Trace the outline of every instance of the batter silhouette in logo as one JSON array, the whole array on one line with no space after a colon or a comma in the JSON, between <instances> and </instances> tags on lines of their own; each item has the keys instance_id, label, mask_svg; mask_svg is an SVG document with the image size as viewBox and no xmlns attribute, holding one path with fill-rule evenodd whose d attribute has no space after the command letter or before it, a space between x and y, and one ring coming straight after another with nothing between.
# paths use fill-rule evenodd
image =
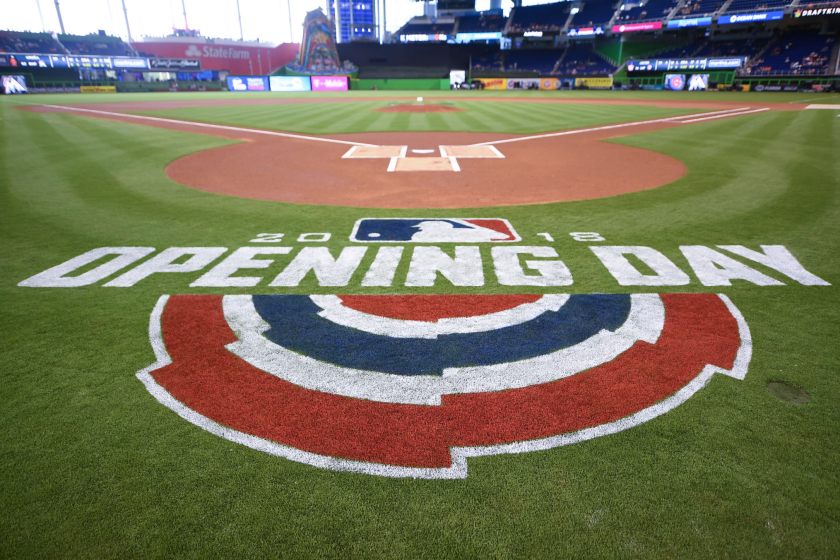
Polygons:
<instances>
[{"instance_id":1,"label":"batter silhouette in logo","mask_svg":"<svg viewBox=\"0 0 840 560\"><path fill-rule=\"evenodd\" d=\"M466 478L469 457L548 449L620 432L672 410L706 385L715 373L743 380L751 355L750 332L740 312L726 296L711 294L525 294L517 295L436 295L364 296L358 295L162 296L150 320L150 337L158 361L137 374L156 399L193 424L224 438L270 454L322 468L394 477Z\"/></svg>"},{"instance_id":2,"label":"batter silhouette in logo","mask_svg":"<svg viewBox=\"0 0 840 560\"><path fill-rule=\"evenodd\" d=\"M507 220L494 218L472 219L457 218L437 219L393 218L365 218L356 222L350 237L350 241L363 242L464 243L481 242L507 242L522 240Z\"/></svg>"}]
</instances>

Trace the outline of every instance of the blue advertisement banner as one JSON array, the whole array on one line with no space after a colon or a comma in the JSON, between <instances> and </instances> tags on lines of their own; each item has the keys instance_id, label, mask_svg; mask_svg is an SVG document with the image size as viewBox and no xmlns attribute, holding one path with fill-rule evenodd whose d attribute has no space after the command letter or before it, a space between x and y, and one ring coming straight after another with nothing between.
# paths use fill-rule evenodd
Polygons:
<instances>
[{"instance_id":1,"label":"blue advertisement banner","mask_svg":"<svg viewBox=\"0 0 840 560\"><path fill-rule=\"evenodd\" d=\"M502 32L477 32L473 33L457 33L454 40L459 43L481 40L500 40L502 36Z\"/></svg>"},{"instance_id":2,"label":"blue advertisement banner","mask_svg":"<svg viewBox=\"0 0 840 560\"><path fill-rule=\"evenodd\" d=\"M656 59L632 61L627 64L627 72L630 73L660 71L687 71L717 69L738 69L744 62L745 58L702 58L698 59Z\"/></svg>"},{"instance_id":3,"label":"blue advertisement banner","mask_svg":"<svg viewBox=\"0 0 840 560\"><path fill-rule=\"evenodd\" d=\"M729 15L720 16L717 23L720 25L757 22L781 20L784 15L784 11L772 11L769 12Z\"/></svg>"},{"instance_id":4,"label":"blue advertisement banner","mask_svg":"<svg viewBox=\"0 0 840 560\"><path fill-rule=\"evenodd\" d=\"M113 58L112 61L113 68L118 69L149 69L149 61L145 58Z\"/></svg>"},{"instance_id":5,"label":"blue advertisement banner","mask_svg":"<svg viewBox=\"0 0 840 560\"><path fill-rule=\"evenodd\" d=\"M571 37L575 37L599 35L604 34L604 28L599 26L599 27L574 28L568 30L567 36Z\"/></svg>"},{"instance_id":6,"label":"blue advertisement banner","mask_svg":"<svg viewBox=\"0 0 840 560\"><path fill-rule=\"evenodd\" d=\"M311 91L311 84L310 77L306 76L270 76L269 78L270 90L274 92L286 92Z\"/></svg>"},{"instance_id":7,"label":"blue advertisement banner","mask_svg":"<svg viewBox=\"0 0 840 560\"><path fill-rule=\"evenodd\" d=\"M707 27L711 25L712 19L711 17L700 17L696 18L689 18L676 20L672 20L667 23L667 28L669 29L693 27Z\"/></svg>"},{"instance_id":8,"label":"blue advertisement banner","mask_svg":"<svg viewBox=\"0 0 840 560\"><path fill-rule=\"evenodd\" d=\"M267 77L227 76L227 86L230 91L269 91L269 81Z\"/></svg>"}]
</instances>

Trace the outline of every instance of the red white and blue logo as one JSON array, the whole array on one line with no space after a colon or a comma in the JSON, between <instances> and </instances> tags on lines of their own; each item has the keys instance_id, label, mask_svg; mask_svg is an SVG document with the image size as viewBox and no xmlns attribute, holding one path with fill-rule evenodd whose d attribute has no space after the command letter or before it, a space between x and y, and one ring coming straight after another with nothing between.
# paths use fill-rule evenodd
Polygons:
<instances>
[{"instance_id":1,"label":"red white and blue logo","mask_svg":"<svg viewBox=\"0 0 840 560\"><path fill-rule=\"evenodd\" d=\"M452 218L443 219L427 218L364 218L357 221L350 236L350 240L356 242L381 243L397 242L416 243L463 243L486 242L514 242L522 240L507 220L498 218L478 218L474 219Z\"/></svg>"},{"instance_id":2,"label":"red white and blue logo","mask_svg":"<svg viewBox=\"0 0 840 560\"><path fill-rule=\"evenodd\" d=\"M137 374L156 399L199 427L230 440L281 457L323 468L395 477L466 478L468 457L549 449L621 431L652 419L680 405L707 384L715 372L743 380L751 355L750 331L741 314L726 296L711 294L552 294L548 295L419 295L397 296L302 295L162 296L152 315L149 331L158 362Z\"/></svg>"}]
</instances>

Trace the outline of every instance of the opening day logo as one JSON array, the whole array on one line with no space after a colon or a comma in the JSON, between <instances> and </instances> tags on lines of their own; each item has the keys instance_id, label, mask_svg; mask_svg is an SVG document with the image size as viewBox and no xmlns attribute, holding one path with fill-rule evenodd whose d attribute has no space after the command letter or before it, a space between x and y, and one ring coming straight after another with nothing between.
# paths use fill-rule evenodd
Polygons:
<instances>
[{"instance_id":1,"label":"opening day logo","mask_svg":"<svg viewBox=\"0 0 840 560\"><path fill-rule=\"evenodd\" d=\"M470 457L549 449L623 431L673 410L701 389L717 374L743 380L752 356L752 339L747 320L728 295L708 293L662 293L568 294L561 287L574 285L575 263L565 263L558 253L552 233L522 234L502 218L362 218L354 224L346 246L331 249L317 244L330 241L333 233L261 233L233 252L224 247L99 247L18 283L26 288L70 288L100 284L105 288L129 289L157 274L202 273L189 287L238 288L230 295L161 295L150 314L149 335L156 361L136 374L153 397L186 420L218 436L267 453L322 468L393 477L465 478ZM784 286L783 282L755 268L755 263L804 286L825 286L829 284L806 270L785 246L682 245L678 247L694 276L652 247L607 245L608 240L597 232L571 232L569 241L589 244L589 253L622 287L681 286L729 286L734 279L758 286ZM400 284L408 288L469 287L471 293L455 295L400 293ZM337 293L305 295L282 293L309 278ZM528 287L517 295L481 293L492 285ZM359 294L366 287L392 287L397 293L388 295ZM276 260L286 261L267 284L265 275ZM492 265L493 278L483 272L487 258ZM243 288L271 293L243 295Z\"/></svg>"}]
</instances>

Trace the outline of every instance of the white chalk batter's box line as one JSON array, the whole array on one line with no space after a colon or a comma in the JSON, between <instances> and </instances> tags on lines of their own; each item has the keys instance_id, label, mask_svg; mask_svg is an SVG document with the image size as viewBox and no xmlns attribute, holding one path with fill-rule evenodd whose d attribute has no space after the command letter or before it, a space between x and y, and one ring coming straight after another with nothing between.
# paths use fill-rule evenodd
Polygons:
<instances>
[{"instance_id":1,"label":"white chalk batter's box line","mask_svg":"<svg viewBox=\"0 0 840 560\"><path fill-rule=\"evenodd\" d=\"M355 145L350 148L342 157L342 159L348 158L349 159L383 159L390 156L393 160L392 156L364 155L356 155L355 153L358 148L363 147L373 147L377 148L382 147L397 147L395 146L365 146ZM400 155L396 158L402 158L406 156L407 146L398 146L401 148Z\"/></svg>"}]
</instances>

